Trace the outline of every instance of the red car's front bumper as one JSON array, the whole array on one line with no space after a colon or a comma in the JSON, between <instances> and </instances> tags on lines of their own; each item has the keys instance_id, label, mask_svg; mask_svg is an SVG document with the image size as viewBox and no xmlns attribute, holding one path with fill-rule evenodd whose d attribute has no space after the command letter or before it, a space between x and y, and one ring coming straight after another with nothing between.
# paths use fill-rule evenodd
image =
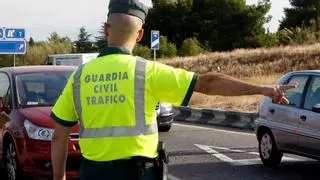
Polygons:
<instances>
[{"instance_id":1,"label":"red car's front bumper","mask_svg":"<svg viewBox=\"0 0 320 180\"><path fill-rule=\"evenodd\" d=\"M20 166L26 175L29 175L37 177L52 177L51 151L51 142L43 141L32 140L28 140L25 145L25 150L23 150L19 157ZM79 178L79 170L81 162L81 156L79 148L77 141L69 141L69 149L67 162L66 167L66 174L68 179Z\"/></svg>"}]
</instances>

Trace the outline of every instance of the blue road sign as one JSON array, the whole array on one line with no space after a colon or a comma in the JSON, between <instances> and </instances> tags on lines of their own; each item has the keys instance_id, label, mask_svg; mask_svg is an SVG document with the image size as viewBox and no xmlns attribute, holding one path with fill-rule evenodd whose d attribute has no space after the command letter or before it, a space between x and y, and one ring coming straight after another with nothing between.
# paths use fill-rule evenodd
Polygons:
<instances>
[{"instance_id":1,"label":"blue road sign","mask_svg":"<svg viewBox=\"0 0 320 180\"><path fill-rule=\"evenodd\" d=\"M0 54L25 54L26 52L26 41L22 40L17 40L19 41L0 41Z\"/></svg>"},{"instance_id":2,"label":"blue road sign","mask_svg":"<svg viewBox=\"0 0 320 180\"><path fill-rule=\"evenodd\" d=\"M8 28L10 29L5 29L5 38L8 39L24 39L25 37L25 31L24 29L20 29Z\"/></svg>"},{"instance_id":3,"label":"blue road sign","mask_svg":"<svg viewBox=\"0 0 320 180\"><path fill-rule=\"evenodd\" d=\"M25 54L26 52L26 34L25 29L21 28L7 28L3 27L5 28L0 28L0 54Z\"/></svg>"},{"instance_id":4,"label":"blue road sign","mask_svg":"<svg viewBox=\"0 0 320 180\"><path fill-rule=\"evenodd\" d=\"M156 30L152 30L151 33L151 49L155 50L159 50L160 48L160 32Z\"/></svg>"}]
</instances>

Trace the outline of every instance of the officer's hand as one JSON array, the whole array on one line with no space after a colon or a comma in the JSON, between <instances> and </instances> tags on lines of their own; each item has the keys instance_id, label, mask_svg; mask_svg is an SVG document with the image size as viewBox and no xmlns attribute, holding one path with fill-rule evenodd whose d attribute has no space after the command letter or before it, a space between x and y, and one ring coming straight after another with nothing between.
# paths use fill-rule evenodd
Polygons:
<instances>
[{"instance_id":1,"label":"officer's hand","mask_svg":"<svg viewBox=\"0 0 320 180\"><path fill-rule=\"evenodd\" d=\"M298 86L298 83L289 83L291 84L283 85L278 85L268 86L264 86L263 95L267 96L273 99L273 102L283 104L289 104L289 100L283 96L285 91L290 89L295 88Z\"/></svg>"}]
</instances>

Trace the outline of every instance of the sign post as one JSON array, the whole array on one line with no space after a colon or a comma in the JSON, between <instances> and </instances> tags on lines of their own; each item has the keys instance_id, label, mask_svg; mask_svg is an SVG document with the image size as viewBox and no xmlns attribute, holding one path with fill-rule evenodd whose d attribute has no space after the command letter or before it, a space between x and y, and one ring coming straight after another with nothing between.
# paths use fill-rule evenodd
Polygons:
<instances>
[{"instance_id":1,"label":"sign post","mask_svg":"<svg viewBox=\"0 0 320 180\"><path fill-rule=\"evenodd\" d=\"M160 32L157 30L152 30L151 33L151 49L154 50L154 62L156 59L156 50L159 50L160 48Z\"/></svg>"},{"instance_id":2,"label":"sign post","mask_svg":"<svg viewBox=\"0 0 320 180\"><path fill-rule=\"evenodd\" d=\"M4 28L0 28L0 54L13 54L14 62L13 66L15 66L15 55L18 54L25 54L26 52L26 36L25 29L19 28L8 28L2 27Z\"/></svg>"}]
</instances>

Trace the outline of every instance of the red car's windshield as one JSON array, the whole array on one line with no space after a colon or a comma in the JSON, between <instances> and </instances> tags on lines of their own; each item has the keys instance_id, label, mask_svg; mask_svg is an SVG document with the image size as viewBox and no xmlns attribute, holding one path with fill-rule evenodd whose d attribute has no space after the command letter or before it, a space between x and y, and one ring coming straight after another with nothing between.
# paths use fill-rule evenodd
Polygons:
<instances>
[{"instance_id":1,"label":"red car's windshield","mask_svg":"<svg viewBox=\"0 0 320 180\"><path fill-rule=\"evenodd\" d=\"M56 101L64 87L68 79L72 72L73 71L62 71L58 72L42 72L22 74L16 75L16 86L18 97L17 96L18 103L24 107L29 106L52 106Z\"/></svg>"}]
</instances>

